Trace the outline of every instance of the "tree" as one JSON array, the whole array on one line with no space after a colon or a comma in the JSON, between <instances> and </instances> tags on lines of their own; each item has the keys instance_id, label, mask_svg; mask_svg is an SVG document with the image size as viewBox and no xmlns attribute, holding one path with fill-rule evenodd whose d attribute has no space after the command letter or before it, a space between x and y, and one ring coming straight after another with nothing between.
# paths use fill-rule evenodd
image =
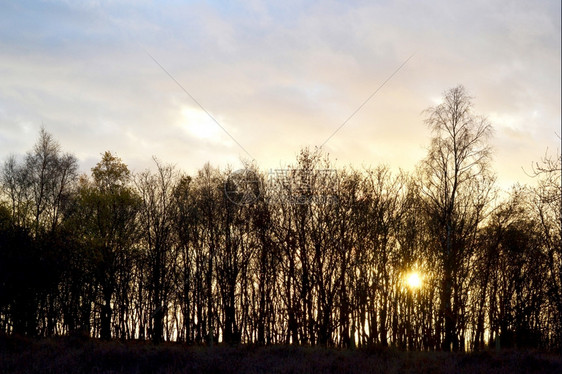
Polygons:
<instances>
[{"instance_id":1,"label":"tree","mask_svg":"<svg viewBox=\"0 0 562 374\"><path fill-rule=\"evenodd\" d=\"M194 300L198 291L194 286L195 257L192 248L197 229L197 217L195 204L193 204L192 178L186 175L181 175L174 187L173 194L173 203L176 207L175 214L172 219L174 232L177 239L178 245L177 265L175 268L175 301L181 312L182 321L181 326L178 326L178 341L184 341L191 342L195 341L193 323L194 325Z\"/></svg>"},{"instance_id":2,"label":"tree","mask_svg":"<svg viewBox=\"0 0 562 374\"><path fill-rule=\"evenodd\" d=\"M64 242L62 233L58 230L64 216L63 211L67 208L77 174L77 161L73 155L62 153L59 145L43 127L32 151L28 152L20 164L14 155L6 161L2 171L1 184L5 195L8 199L12 218L13 232L20 232L14 239L30 234L32 243L21 246L28 249L27 254L33 258L26 259L30 265L27 270L33 269L30 276L38 280L33 298L37 302L37 306L27 305L26 313L41 322L38 327L43 334L50 335L54 334L57 316L56 305L60 298L58 287L65 267L63 253ZM23 295L31 291L29 287L16 293ZM26 282L21 282L22 288ZM34 311L39 314L34 316Z\"/></svg>"},{"instance_id":3,"label":"tree","mask_svg":"<svg viewBox=\"0 0 562 374\"><path fill-rule=\"evenodd\" d=\"M549 293L556 308L557 319L555 327L557 331L557 345L562 352L562 212L562 157L559 150L556 157L545 155L540 162L536 162L533 168L533 175L540 178L538 185L534 190L532 194L531 209L533 214L540 223L542 242L544 243L547 255L549 259L549 270L548 272L550 287Z\"/></svg>"},{"instance_id":4,"label":"tree","mask_svg":"<svg viewBox=\"0 0 562 374\"><path fill-rule=\"evenodd\" d=\"M174 195L176 180L176 174L173 167L163 165L155 159L157 170L154 174L149 171L145 171L136 177L135 184L141 203L139 214L142 243L144 251L144 264L146 271L149 275L148 286L151 311L152 339L154 343L160 343L164 337L164 319L168 314L169 296L171 292L174 261L173 256L176 243L174 239L173 220L177 216Z\"/></svg>"},{"instance_id":5,"label":"tree","mask_svg":"<svg viewBox=\"0 0 562 374\"><path fill-rule=\"evenodd\" d=\"M137 228L136 217L138 210L139 200L130 186L130 173L126 165L118 158L107 151L102 155L102 159L92 170L93 181L83 178L79 190L79 198L78 203L83 213L83 234L88 240L87 244L93 253L94 262L93 264L96 281L101 290L101 326L100 335L102 339L110 339L114 296L117 287L128 285L128 279L119 276L130 273L130 252L137 235Z\"/></svg>"},{"instance_id":6,"label":"tree","mask_svg":"<svg viewBox=\"0 0 562 374\"><path fill-rule=\"evenodd\" d=\"M14 155L10 157L5 163L2 171L1 184L8 198L14 222L19 227L32 229L34 236L37 238L44 234L50 234L54 233L61 221L64 204L68 202L74 184L77 178L77 160L72 154L62 154L59 143L43 128L39 132L39 137L31 152L27 153L22 163L18 163Z\"/></svg>"},{"instance_id":7,"label":"tree","mask_svg":"<svg viewBox=\"0 0 562 374\"><path fill-rule=\"evenodd\" d=\"M216 339L215 323L216 319L216 307L214 303L215 298L214 293L216 259L218 248L220 244L220 210L224 192L224 186L220 171L207 163L199 172L194 181L196 191L195 203L197 207L197 213L200 217L200 229L196 245L197 249L198 284L201 299L198 308L199 314L197 319L206 331L201 332L211 347ZM206 317L201 313L206 306ZM207 305L202 305L205 300Z\"/></svg>"},{"instance_id":8,"label":"tree","mask_svg":"<svg viewBox=\"0 0 562 374\"><path fill-rule=\"evenodd\" d=\"M489 164L491 150L486 142L492 130L487 120L472 113L472 102L464 87L458 86L446 92L442 103L427 110L426 123L434 134L426 157L422 164L422 182L421 190L435 241L435 249L439 252L441 268L441 281L440 314L444 321L444 338L442 345L443 350L459 349L458 329L460 304L463 294L463 277L475 244L475 235L484 218L485 209L489 200L494 178L491 174Z\"/></svg>"}]
</instances>

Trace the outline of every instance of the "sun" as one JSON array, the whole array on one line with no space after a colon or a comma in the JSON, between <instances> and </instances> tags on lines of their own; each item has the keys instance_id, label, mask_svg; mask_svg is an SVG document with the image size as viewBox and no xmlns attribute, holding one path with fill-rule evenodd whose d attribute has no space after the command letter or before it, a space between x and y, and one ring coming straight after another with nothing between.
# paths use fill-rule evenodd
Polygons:
<instances>
[{"instance_id":1,"label":"sun","mask_svg":"<svg viewBox=\"0 0 562 374\"><path fill-rule=\"evenodd\" d=\"M412 271L407 275L406 282L407 284L410 289L417 289L421 287L422 283L421 275L417 272L416 271Z\"/></svg>"}]
</instances>

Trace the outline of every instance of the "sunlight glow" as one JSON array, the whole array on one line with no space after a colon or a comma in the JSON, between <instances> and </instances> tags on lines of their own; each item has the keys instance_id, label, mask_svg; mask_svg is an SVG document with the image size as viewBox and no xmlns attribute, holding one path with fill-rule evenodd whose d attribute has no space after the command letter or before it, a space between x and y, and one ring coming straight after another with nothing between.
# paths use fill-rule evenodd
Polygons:
<instances>
[{"instance_id":1,"label":"sunlight glow","mask_svg":"<svg viewBox=\"0 0 562 374\"><path fill-rule=\"evenodd\" d=\"M185 130L193 136L202 139L216 140L220 133L220 129L216 123L204 112L201 110L187 107L182 110L183 123L182 124Z\"/></svg>"},{"instance_id":2,"label":"sunlight glow","mask_svg":"<svg viewBox=\"0 0 562 374\"><path fill-rule=\"evenodd\" d=\"M410 289L416 289L420 288L422 284L422 280L420 275L417 271L413 271L407 275L406 282L407 284Z\"/></svg>"}]
</instances>

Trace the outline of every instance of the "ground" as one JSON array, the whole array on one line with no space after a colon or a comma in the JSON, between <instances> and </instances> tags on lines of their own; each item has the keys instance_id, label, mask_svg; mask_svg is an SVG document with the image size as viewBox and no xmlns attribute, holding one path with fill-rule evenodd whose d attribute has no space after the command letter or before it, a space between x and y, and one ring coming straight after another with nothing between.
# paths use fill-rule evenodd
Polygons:
<instances>
[{"instance_id":1,"label":"ground","mask_svg":"<svg viewBox=\"0 0 562 374\"><path fill-rule=\"evenodd\" d=\"M244 345L236 347L220 346L211 348L170 343L155 346L147 342L108 342L72 337L37 340L19 337L0 336L0 373L198 373L275 373L279 374L334 373L342 374L351 373L502 373L510 374L523 373L562 373L562 359L559 355L533 351L488 351L473 353L407 352L390 349L366 349L344 350L314 347L277 346L261 347Z\"/></svg>"}]
</instances>

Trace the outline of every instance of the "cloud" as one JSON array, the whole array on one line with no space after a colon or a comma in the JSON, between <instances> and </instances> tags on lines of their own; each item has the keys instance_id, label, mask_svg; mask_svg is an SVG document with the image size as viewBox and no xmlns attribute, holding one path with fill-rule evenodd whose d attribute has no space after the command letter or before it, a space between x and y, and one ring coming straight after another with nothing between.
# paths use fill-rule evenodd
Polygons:
<instances>
[{"instance_id":1,"label":"cloud","mask_svg":"<svg viewBox=\"0 0 562 374\"><path fill-rule=\"evenodd\" d=\"M153 154L192 173L207 161L217 165L238 164L246 149L265 168L291 162L301 146L322 144L411 53L417 52L414 58L324 146L340 164L386 164L411 170L424 154L430 137L420 114L447 90L461 82L474 95L475 111L488 116L498 129L493 140L497 155L495 167L508 184L524 177L517 164L539 158L547 147L556 148L558 141L552 134L560 128L560 3L544 1L530 3L523 1L453 3L445 1L419 2L328 1L324 2L291 1L275 4L263 1L240 2L116 1L53 1L37 3L21 2L8 4L0 17L0 76L0 157L29 149L42 122L65 149L78 155L87 172L101 152L109 148L137 169L150 167ZM168 72L220 122L244 149L237 145L197 109L197 105L147 56L145 47Z\"/></svg>"}]
</instances>

